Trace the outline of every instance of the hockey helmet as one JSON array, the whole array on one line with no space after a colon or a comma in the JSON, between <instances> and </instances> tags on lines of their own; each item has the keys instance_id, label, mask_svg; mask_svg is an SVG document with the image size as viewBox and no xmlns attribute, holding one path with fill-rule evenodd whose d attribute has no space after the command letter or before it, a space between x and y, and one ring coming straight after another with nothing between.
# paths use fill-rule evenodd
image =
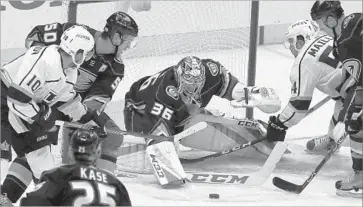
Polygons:
<instances>
[{"instance_id":1,"label":"hockey helmet","mask_svg":"<svg viewBox=\"0 0 363 207\"><path fill-rule=\"evenodd\" d=\"M179 63L174 67L174 71L178 84L178 92L185 103L189 104L193 103L201 106L201 91L204 86L206 80L205 73L205 68L202 63L202 60L197 57L193 56L188 56L179 61Z\"/></svg>"},{"instance_id":2,"label":"hockey helmet","mask_svg":"<svg viewBox=\"0 0 363 207\"><path fill-rule=\"evenodd\" d=\"M301 50L296 48L296 44L298 36L299 36L303 37L305 42L306 42L310 41L314 39L318 33L319 29L318 25L313 21L305 20L299 20L288 27L287 31L286 31L284 44L285 48L289 49L292 44L297 51Z\"/></svg>"},{"instance_id":3,"label":"hockey helmet","mask_svg":"<svg viewBox=\"0 0 363 207\"><path fill-rule=\"evenodd\" d=\"M120 42L116 43L112 42L115 46L119 46L120 45L130 36L134 38L138 37L138 26L135 20L129 15L123 12L119 11L114 13L106 20L106 24L104 28L104 33L111 38L111 41L113 39L115 35L118 35L121 40Z\"/></svg>"},{"instance_id":4,"label":"hockey helmet","mask_svg":"<svg viewBox=\"0 0 363 207\"><path fill-rule=\"evenodd\" d=\"M101 152L101 141L99 137L95 131L93 130L89 130L79 129L75 131L74 131L72 135L70 137L70 148L69 153L70 151L70 157L77 163L79 163L89 165L94 165L96 161L99 157Z\"/></svg>"},{"instance_id":5,"label":"hockey helmet","mask_svg":"<svg viewBox=\"0 0 363 207\"><path fill-rule=\"evenodd\" d=\"M79 67L84 61L88 59L93 55L94 51L94 47L95 43L94 38L86 28L82 26L76 25L75 25L65 30L61 37L61 41L59 47L65 52L71 56L74 63Z\"/></svg>"},{"instance_id":6,"label":"hockey helmet","mask_svg":"<svg viewBox=\"0 0 363 207\"><path fill-rule=\"evenodd\" d=\"M317 0L313 5L310 13L312 20L316 21L317 20L321 18L326 17L330 15L334 15L339 18L341 17L341 16L344 12L343 8L341 6L341 2L339 1L327 1Z\"/></svg>"}]
</instances>

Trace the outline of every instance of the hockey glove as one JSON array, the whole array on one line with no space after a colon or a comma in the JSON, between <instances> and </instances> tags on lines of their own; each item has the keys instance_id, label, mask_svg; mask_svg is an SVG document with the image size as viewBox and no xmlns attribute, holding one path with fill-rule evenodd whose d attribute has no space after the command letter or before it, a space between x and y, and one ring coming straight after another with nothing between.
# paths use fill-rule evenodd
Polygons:
<instances>
[{"instance_id":1,"label":"hockey glove","mask_svg":"<svg viewBox=\"0 0 363 207\"><path fill-rule=\"evenodd\" d=\"M353 113L351 119L345 121L345 129L348 134L356 134L360 131L362 130L362 121L363 115L362 117L363 111L362 109L359 113Z\"/></svg>"},{"instance_id":2,"label":"hockey glove","mask_svg":"<svg viewBox=\"0 0 363 207\"><path fill-rule=\"evenodd\" d=\"M107 136L105 125L105 123L102 118L103 117L102 114L103 114L102 112L99 116L97 113L97 112L90 109L88 109L86 114L82 116L80 120L77 122L84 124L90 122L88 121L93 121L99 126L93 129L93 131L94 129L97 133L99 137L103 138Z\"/></svg>"},{"instance_id":3,"label":"hockey glove","mask_svg":"<svg viewBox=\"0 0 363 207\"><path fill-rule=\"evenodd\" d=\"M284 125L276 116L270 116L267 129L267 134L266 136L268 141L272 142L279 141L284 141L286 134L286 130L289 128L285 126Z\"/></svg>"},{"instance_id":4,"label":"hockey glove","mask_svg":"<svg viewBox=\"0 0 363 207\"><path fill-rule=\"evenodd\" d=\"M52 111L50 107L46 104L45 103L41 103L40 102L39 107L40 108L38 114L32 118L34 121L32 125L31 123L31 130L38 131L47 131L51 129L55 124L55 116L52 116Z\"/></svg>"}]
</instances>

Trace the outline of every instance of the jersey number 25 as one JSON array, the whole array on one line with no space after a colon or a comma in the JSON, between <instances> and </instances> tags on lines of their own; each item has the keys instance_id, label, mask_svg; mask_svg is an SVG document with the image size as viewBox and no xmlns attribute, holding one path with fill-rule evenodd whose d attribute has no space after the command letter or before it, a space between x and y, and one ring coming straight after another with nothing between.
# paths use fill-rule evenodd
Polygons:
<instances>
[{"instance_id":1,"label":"jersey number 25","mask_svg":"<svg viewBox=\"0 0 363 207\"><path fill-rule=\"evenodd\" d=\"M116 190L114 186L107 185L102 183L97 183L96 187L93 187L93 186L90 182L86 181L72 181L70 183L72 190L76 190L83 191L84 195L83 196L79 196L74 200L73 205L74 206L84 206L82 205L88 206L94 202L96 202L95 200L97 197L96 193L97 195L98 193L99 203L103 205L116 206L116 203L113 197L110 196L116 196Z\"/></svg>"}]
</instances>

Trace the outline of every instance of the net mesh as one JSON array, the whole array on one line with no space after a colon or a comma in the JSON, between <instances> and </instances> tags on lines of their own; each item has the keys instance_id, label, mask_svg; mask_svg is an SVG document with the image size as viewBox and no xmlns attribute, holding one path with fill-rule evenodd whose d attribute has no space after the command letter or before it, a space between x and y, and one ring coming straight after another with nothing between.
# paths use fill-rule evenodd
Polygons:
<instances>
[{"instance_id":1,"label":"net mesh","mask_svg":"<svg viewBox=\"0 0 363 207\"><path fill-rule=\"evenodd\" d=\"M151 1L145 0L143 1L134 1L136 6L128 1L94 3L83 3L78 5L77 12L77 22L88 25L98 30L102 30L108 16L115 11L126 11L138 22L140 40L136 47L126 52L123 56L125 67L125 76L119 85L109 106L106 110L119 126L124 129L122 114L124 96L132 84L142 77L153 74L175 64L186 55L193 55L203 58L211 58L218 61L244 84L247 74L250 14L251 2L243 1L152 1L149 11L135 12L135 6L140 8ZM150 165L144 155L145 151L145 144L136 145L128 143L126 138L123 146L119 149L118 168L125 171L135 171L141 173L150 173ZM237 110L232 108L226 100L214 97L206 109L224 112L229 116L243 117L245 111L241 109ZM181 153L188 155L188 149L182 149ZM189 155L196 154L194 150Z\"/></svg>"}]
</instances>

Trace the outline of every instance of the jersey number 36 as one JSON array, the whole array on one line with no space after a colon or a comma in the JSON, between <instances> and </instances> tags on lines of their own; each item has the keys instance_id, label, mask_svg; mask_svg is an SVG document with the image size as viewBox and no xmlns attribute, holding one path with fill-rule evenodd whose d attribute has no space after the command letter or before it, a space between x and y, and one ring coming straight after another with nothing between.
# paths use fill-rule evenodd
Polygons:
<instances>
[{"instance_id":1,"label":"jersey number 36","mask_svg":"<svg viewBox=\"0 0 363 207\"><path fill-rule=\"evenodd\" d=\"M103 205L116 206L116 203L113 197L117 196L116 195L116 191L115 187L111 186L101 183L97 183L96 187L93 186L90 182L86 181L72 181L70 183L72 190L79 191L83 191L84 195L83 196L79 196L74 200L73 205L74 206L88 206L94 203L95 202L99 203ZM94 199L99 198L98 202Z\"/></svg>"}]
</instances>

